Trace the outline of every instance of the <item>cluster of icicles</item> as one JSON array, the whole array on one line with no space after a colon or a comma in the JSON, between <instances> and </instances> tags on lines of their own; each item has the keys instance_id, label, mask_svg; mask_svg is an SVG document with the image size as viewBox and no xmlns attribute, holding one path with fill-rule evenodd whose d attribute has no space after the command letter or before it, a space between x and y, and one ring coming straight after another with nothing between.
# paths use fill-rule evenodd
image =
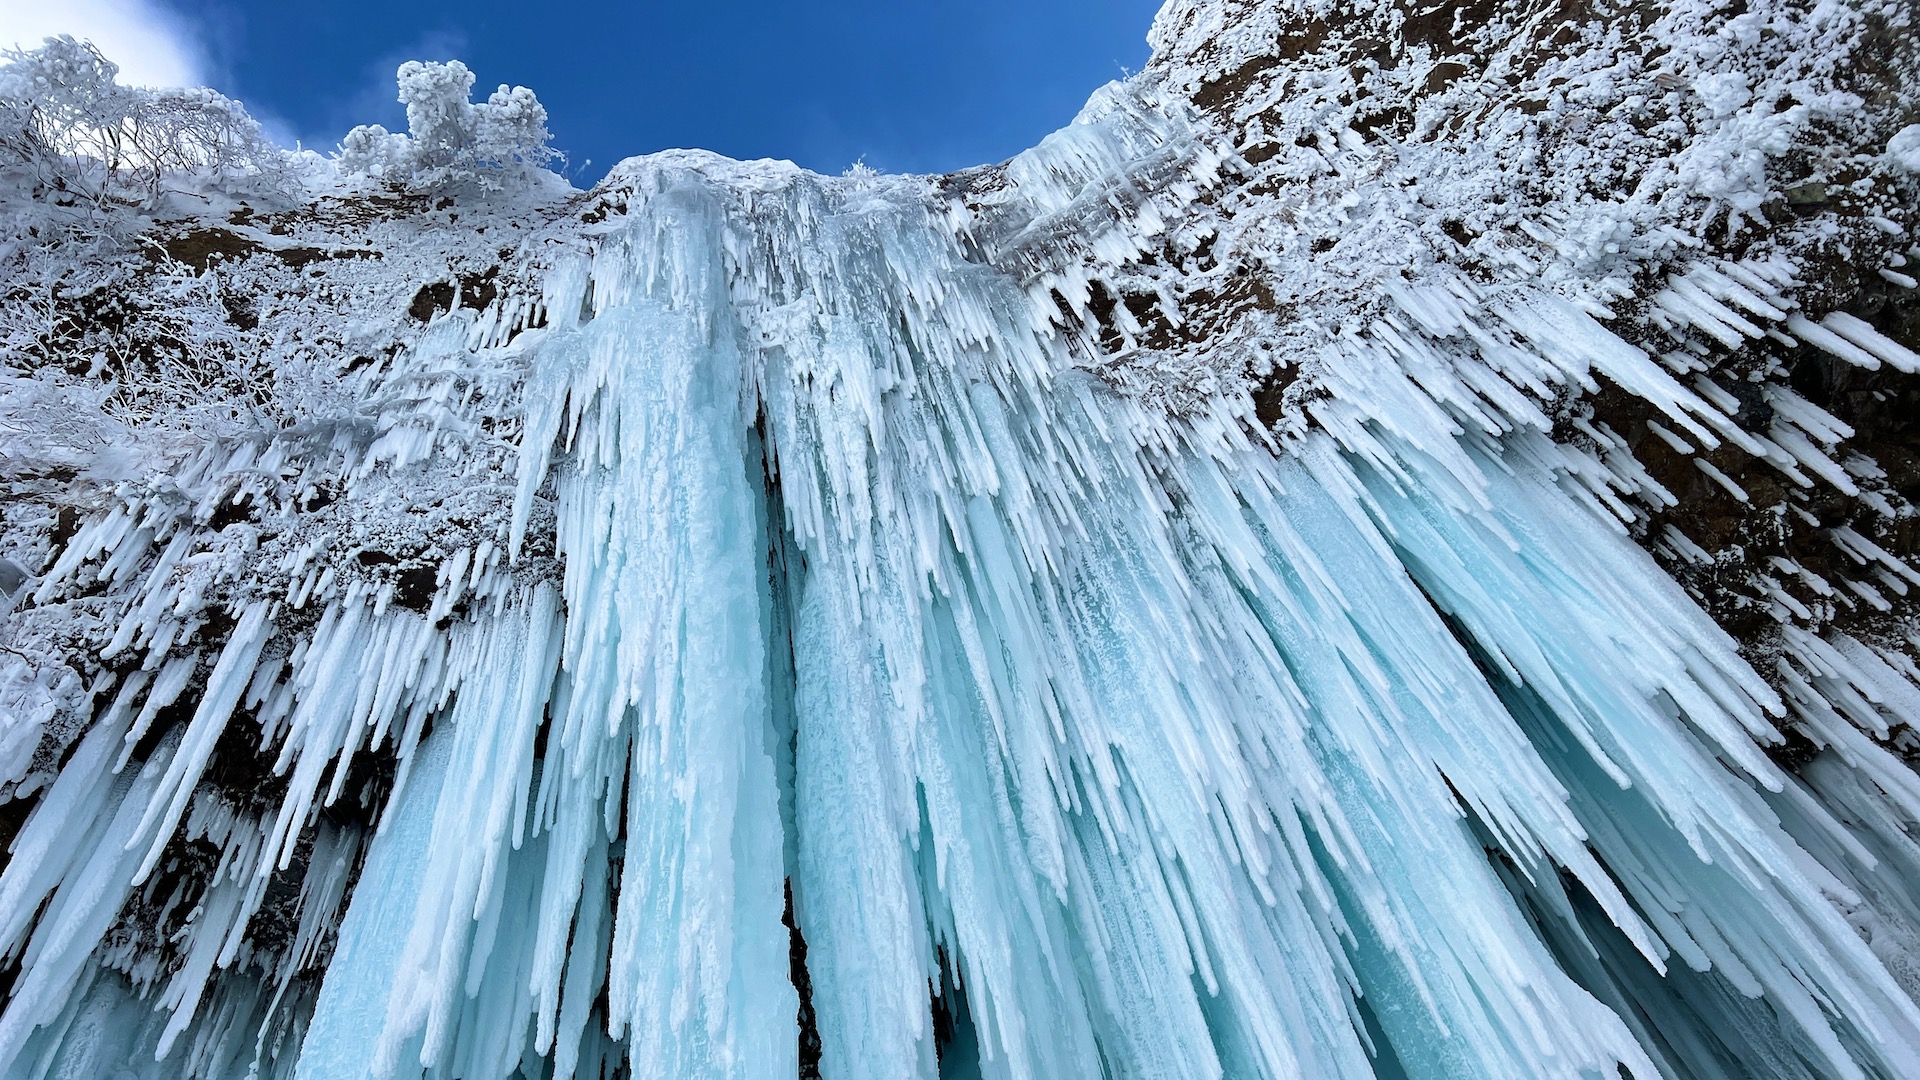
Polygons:
<instances>
[{"instance_id":1,"label":"cluster of icicles","mask_svg":"<svg viewBox=\"0 0 1920 1080\"><path fill-rule=\"evenodd\" d=\"M155 658L104 707L19 835L0 883L0 952L20 964L0 1025L0 1072L9 1077L795 1078L802 1040L789 916L805 942L805 984L823 1077L1242 1078L1896 1076L1920 1060L1920 1011L1911 999L1920 784L1859 727L1920 715L1911 683L1857 643L1840 643L1799 702L1783 703L1605 511L1579 458L1531 427L1468 423L1400 375L1352 388L1377 420L1326 410L1324 431L1275 452L1236 415L1154 416L1082 370L1039 287L996 270L917 186L667 157L633 170L634 205L590 260L564 264L546 282L547 328L520 337L529 364L518 496L505 544L450 561L428 615L296 570L294 595L262 596L241 608L186 723L150 731L187 682L159 628L182 606L137 506L87 526L39 588L50 597L78 575L125 586L128 647ZM223 852L170 966L140 994L111 960L115 917L182 835ZM1698 432L1670 375L1575 310L1507 311L1503 362L1574 378L1600 366ZM1094 115L1015 164L1108 206L1113 157L1189 150L1122 146L1126 117ZM228 725L253 723L279 758L285 800L258 814L195 794ZM397 756L400 773L375 835L319 816L358 752ZM254 957L248 921L297 856L306 866L278 970ZM1760 748L1819 706L1835 748L1801 775L1783 774ZM506 571L547 499L564 577L521 583ZM1398 298L1428 348L1470 358L1436 295ZM468 356L460 333L428 335L409 362L436 371ZM318 993L289 996L290 977L338 924ZM1041 204L1017 244L1085 206ZM308 604L322 610L287 648L279 625Z\"/></svg>"}]
</instances>

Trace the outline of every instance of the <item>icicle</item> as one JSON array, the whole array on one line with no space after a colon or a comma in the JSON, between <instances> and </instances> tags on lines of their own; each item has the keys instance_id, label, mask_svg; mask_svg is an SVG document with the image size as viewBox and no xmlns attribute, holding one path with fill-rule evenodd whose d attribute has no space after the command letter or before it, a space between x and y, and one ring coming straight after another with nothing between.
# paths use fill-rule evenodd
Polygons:
<instances>
[{"instance_id":1,"label":"icicle","mask_svg":"<svg viewBox=\"0 0 1920 1080\"><path fill-rule=\"evenodd\" d=\"M167 845L219 737L253 674L260 652L271 632L266 601L256 601L243 612L209 679L181 743L131 839L130 847L151 836L148 849L135 874L135 885L150 875Z\"/></svg>"}]
</instances>

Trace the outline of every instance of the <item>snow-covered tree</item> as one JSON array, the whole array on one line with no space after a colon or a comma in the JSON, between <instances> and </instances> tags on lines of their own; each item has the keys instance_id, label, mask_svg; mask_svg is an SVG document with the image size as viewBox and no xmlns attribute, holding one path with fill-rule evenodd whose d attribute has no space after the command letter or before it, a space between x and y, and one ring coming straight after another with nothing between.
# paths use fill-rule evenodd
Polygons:
<instances>
[{"instance_id":1,"label":"snow-covered tree","mask_svg":"<svg viewBox=\"0 0 1920 1080\"><path fill-rule=\"evenodd\" d=\"M153 201L169 173L190 173L215 182L282 170L284 153L265 140L258 125L239 104L209 89L157 89L120 85L117 67L90 43L62 36L48 39L39 49L0 51L6 63L0 67L0 165L25 166L35 174L38 184L76 199Z\"/></svg>"},{"instance_id":2,"label":"snow-covered tree","mask_svg":"<svg viewBox=\"0 0 1920 1080\"><path fill-rule=\"evenodd\" d=\"M546 111L530 88L501 85L483 104L468 100L476 77L463 63L408 61L397 70L398 100L406 106L409 134L391 133L378 124L355 127L342 142L338 161L344 172L384 179L418 191L473 186L489 191L529 186L542 180L548 165L562 156L550 146Z\"/></svg>"}]
</instances>

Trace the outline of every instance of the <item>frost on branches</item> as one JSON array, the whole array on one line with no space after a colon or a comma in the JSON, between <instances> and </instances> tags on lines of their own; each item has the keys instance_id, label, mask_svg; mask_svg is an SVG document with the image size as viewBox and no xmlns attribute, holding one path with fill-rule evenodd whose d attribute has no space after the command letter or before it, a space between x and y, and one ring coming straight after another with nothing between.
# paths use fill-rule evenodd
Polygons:
<instances>
[{"instance_id":1,"label":"frost on branches","mask_svg":"<svg viewBox=\"0 0 1920 1080\"><path fill-rule=\"evenodd\" d=\"M0 309L0 965L0 1075L247 1078L1527 1078L1897 1078L1920 1059L1920 614L1916 131L1920 59L1906 6L1869 0L1609 3L1173 0L1155 23L1150 69L1099 90L1073 122L1011 161L939 177L814 173L683 150L630 160L585 194L544 178L545 116L523 90L475 106L461 65L404 66L410 136L358 128L335 162L284 156L280 176L169 163L152 195L71 203L58 184L9 186Z\"/></svg>"}]
</instances>

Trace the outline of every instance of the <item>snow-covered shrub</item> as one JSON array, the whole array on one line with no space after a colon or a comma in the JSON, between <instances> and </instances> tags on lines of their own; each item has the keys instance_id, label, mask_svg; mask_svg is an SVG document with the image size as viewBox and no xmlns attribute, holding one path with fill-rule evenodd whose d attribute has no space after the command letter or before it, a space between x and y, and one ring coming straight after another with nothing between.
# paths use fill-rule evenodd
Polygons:
<instances>
[{"instance_id":1,"label":"snow-covered shrub","mask_svg":"<svg viewBox=\"0 0 1920 1080\"><path fill-rule=\"evenodd\" d=\"M473 185L489 191L528 186L541 180L549 164L562 156L550 146L546 111L530 88L501 86L482 104L468 100L476 77L462 62L407 62L397 70L398 100L406 106L409 135L394 134L377 124L354 128L342 142L338 162L345 173L381 178L419 191Z\"/></svg>"},{"instance_id":2,"label":"snow-covered shrub","mask_svg":"<svg viewBox=\"0 0 1920 1080\"><path fill-rule=\"evenodd\" d=\"M63 36L47 39L41 48L0 52L0 164L30 167L43 187L93 200L128 199L151 203L168 174L192 173L217 182L237 176L279 172L284 153L265 140L258 125L239 104L209 89L155 89L125 86L116 81L119 69L90 43Z\"/></svg>"}]
</instances>

